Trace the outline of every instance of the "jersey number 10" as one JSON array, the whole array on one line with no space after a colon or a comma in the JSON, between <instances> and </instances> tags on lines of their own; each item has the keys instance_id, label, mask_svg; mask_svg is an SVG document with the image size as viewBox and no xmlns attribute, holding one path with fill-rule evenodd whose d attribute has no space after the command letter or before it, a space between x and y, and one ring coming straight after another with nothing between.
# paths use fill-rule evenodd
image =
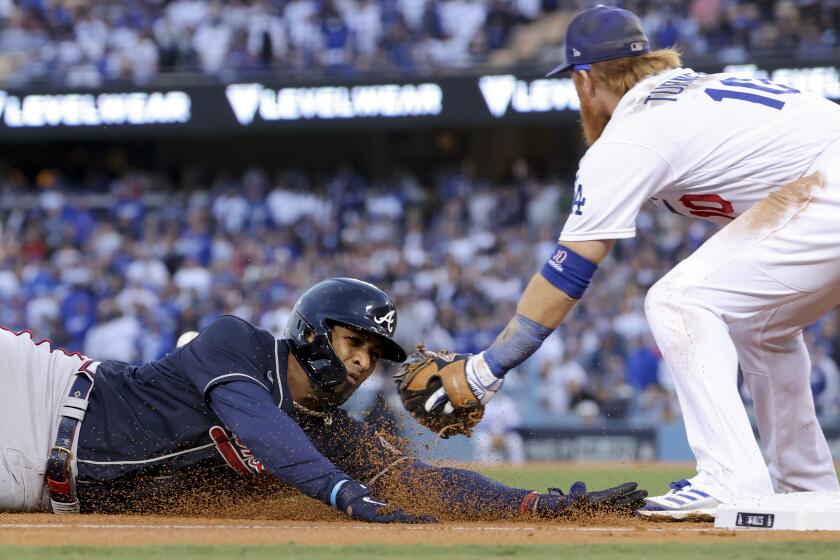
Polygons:
<instances>
[{"instance_id":1,"label":"jersey number 10","mask_svg":"<svg viewBox=\"0 0 840 560\"><path fill-rule=\"evenodd\" d=\"M781 111L786 102L766 94L776 95L795 94L800 93L800 91L785 85L775 83L765 79L744 79L735 77L719 80L724 86L743 88L754 92L748 92L739 90L706 88L705 93L715 101L719 102L725 99L734 99L762 105ZM753 93L759 91L764 93Z\"/></svg>"}]
</instances>

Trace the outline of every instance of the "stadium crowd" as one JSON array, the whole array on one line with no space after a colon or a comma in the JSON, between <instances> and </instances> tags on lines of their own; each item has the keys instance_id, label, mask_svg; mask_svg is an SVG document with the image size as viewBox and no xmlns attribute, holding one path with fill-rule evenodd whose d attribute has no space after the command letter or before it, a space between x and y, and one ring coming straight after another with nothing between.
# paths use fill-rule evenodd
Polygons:
<instances>
[{"instance_id":1,"label":"stadium crowd","mask_svg":"<svg viewBox=\"0 0 840 560\"><path fill-rule=\"evenodd\" d=\"M597 2L593 0L233 0L222 2L218 0L0 0L0 84L10 87L39 83L71 86L96 86L111 80L128 80L145 85L170 72L198 72L223 81L260 73L327 71L333 76L345 76L364 71L425 73L487 64L492 53L509 46L517 26L527 35L529 26L548 13L572 13ZM840 22L840 4L834 0L628 0L618 3L640 14L655 47L675 45L688 55L713 57L724 63L744 62L752 55L784 53L785 57L824 58L836 52ZM563 39L561 29L533 57L556 62Z\"/></svg>"},{"instance_id":2,"label":"stadium crowd","mask_svg":"<svg viewBox=\"0 0 840 560\"><path fill-rule=\"evenodd\" d=\"M428 347L473 352L483 349L505 325L526 282L550 253L571 201L570 187L560 178L536 178L524 162L518 161L504 182L486 182L461 169L440 170L426 185L406 171L370 180L347 167L323 177L287 169L272 176L256 167L239 176L184 170L176 181L155 173L132 171L112 178L94 177L75 185L56 171L44 170L31 180L18 171L6 171L0 181L0 324L13 329L27 329L64 347L94 356L139 362L156 359L172 348L179 333L201 328L220 314L232 312L281 336L289 312L300 292L315 280L337 275L358 277L378 284L395 297L400 313L397 337L408 348L423 340ZM679 415L666 369L652 340L642 310L645 290L676 262L702 243L714 226L650 208L640 215L637 238L621 241L599 271L590 290L561 329L510 379L504 395L541 406L520 408L523 424L565 417L579 417L582 422L608 418L656 425ZM828 415L840 413L840 335L840 317L833 311L807 332L814 359L813 383L818 409Z\"/></svg>"}]
</instances>

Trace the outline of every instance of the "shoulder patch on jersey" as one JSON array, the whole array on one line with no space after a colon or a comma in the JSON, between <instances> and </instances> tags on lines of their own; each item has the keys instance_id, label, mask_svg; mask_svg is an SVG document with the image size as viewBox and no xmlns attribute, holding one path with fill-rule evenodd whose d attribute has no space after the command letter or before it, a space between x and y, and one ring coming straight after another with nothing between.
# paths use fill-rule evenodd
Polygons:
<instances>
[{"instance_id":1,"label":"shoulder patch on jersey","mask_svg":"<svg viewBox=\"0 0 840 560\"><path fill-rule=\"evenodd\" d=\"M258 474L264 472L264 467L260 461L255 457L248 447L237 438L231 438L226 430L220 426L212 426L209 431L209 435L214 442L217 450L228 465L234 470L242 474Z\"/></svg>"}]
</instances>

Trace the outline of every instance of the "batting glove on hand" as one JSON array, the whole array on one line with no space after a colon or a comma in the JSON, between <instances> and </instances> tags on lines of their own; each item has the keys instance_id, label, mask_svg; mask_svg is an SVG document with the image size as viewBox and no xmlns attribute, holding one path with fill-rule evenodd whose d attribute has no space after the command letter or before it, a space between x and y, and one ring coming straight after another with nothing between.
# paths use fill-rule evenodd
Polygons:
<instances>
[{"instance_id":1,"label":"batting glove on hand","mask_svg":"<svg viewBox=\"0 0 840 560\"><path fill-rule=\"evenodd\" d=\"M568 494L564 494L561 489L551 488L547 495L534 494L526 496L520 509L524 512L530 510L540 516L553 517L567 515L599 513L632 514L645 504L644 498L648 495L647 490L637 489L637 482L628 482L614 487L599 491L587 492L585 482L578 481L571 485Z\"/></svg>"},{"instance_id":2,"label":"batting glove on hand","mask_svg":"<svg viewBox=\"0 0 840 560\"><path fill-rule=\"evenodd\" d=\"M470 390L477 400L483 405L490 401L503 384L504 378L495 377L484 359L484 352L467 358L464 369L465 378ZM454 411L454 406L449 400L445 388L441 388L431 395L424 405L427 412L444 403L444 413L449 414Z\"/></svg>"},{"instance_id":3,"label":"batting glove on hand","mask_svg":"<svg viewBox=\"0 0 840 560\"><path fill-rule=\"evenodd\" d=\"M373 497L369 488L359 482L349 481L343 485L339 491L335 501L337 509L344 512L353 519L374 523L437 523L437 519L429 515L413 515L399 508L390 506L387 502Z\"/></svg>"}]
</instances>

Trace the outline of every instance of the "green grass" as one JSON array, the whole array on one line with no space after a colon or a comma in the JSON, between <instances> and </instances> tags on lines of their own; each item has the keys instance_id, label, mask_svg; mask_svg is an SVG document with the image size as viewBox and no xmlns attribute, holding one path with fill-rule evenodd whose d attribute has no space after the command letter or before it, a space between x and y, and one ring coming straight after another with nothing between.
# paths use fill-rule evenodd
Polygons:
<instances>
[{"instance_id":1,"label":"green grass","mask_svg":"<svg viewBox=\"0 0 840 560\"><path fill-rule=\"evenodd\" d=\"M629 464L626 468L612 465L605 467L598 466L587 468L582 466L554 467L532 467L524 469L506 468L484 468L480 471L490 477L511 486L542 491L550 487L558 487L566 491L573 482L583 480L589 489L602 489L629 481L638 482L640 487L646 489L653 495L664 493L668 488L669 482L693 476L694 472L693 467L685 465L671 466L664 464L654 464L649 467Z\"/></svg>"},{"instance_id":2,"label":"green grass","mask_svg":"<svg viewBox=\"0 0 840 560\"><path fill-rule=\"evenodd\" d=\"M0 547L0 556L5 560L160 560L202 560L315 559L370 560L396 558L403 560L504 558L613 560L618 558L679 560L705 559L714 557L738 560L756 559L767 560L785 560L799 556L815 559L837 560L838 544L829 542L737 542L733 543L680 545L676 544L607 544L585 545L462 545L442 546L420 545L364 545L340 547L330 546L305 546L293 544L264 546L183 546L103 547L28 547L14 546Z\"/></svg>"},{"instance_id":3,"label":"green grass","mask_svg":"<svg viewBox=\"0 0 840 560\"><path fill-rule=\"evenodd\" d=\"M584 481L589 489L602 489L629 481L639 482L639 488L646 488L652 496L667 492L669 482L691 477L695 474L694 465L683 464L654 463L649 465L629 464L625 467L615 464L579 466L574 465L552 466L533 466L525 468L505 467L496 468L490 467L478 469L484 474L496 480L512 486L540 491L550 487L558 487L565 490L574 482L578 480ZM840 478L840 463L836 469Z\"/></svg>"}]
</instances>

